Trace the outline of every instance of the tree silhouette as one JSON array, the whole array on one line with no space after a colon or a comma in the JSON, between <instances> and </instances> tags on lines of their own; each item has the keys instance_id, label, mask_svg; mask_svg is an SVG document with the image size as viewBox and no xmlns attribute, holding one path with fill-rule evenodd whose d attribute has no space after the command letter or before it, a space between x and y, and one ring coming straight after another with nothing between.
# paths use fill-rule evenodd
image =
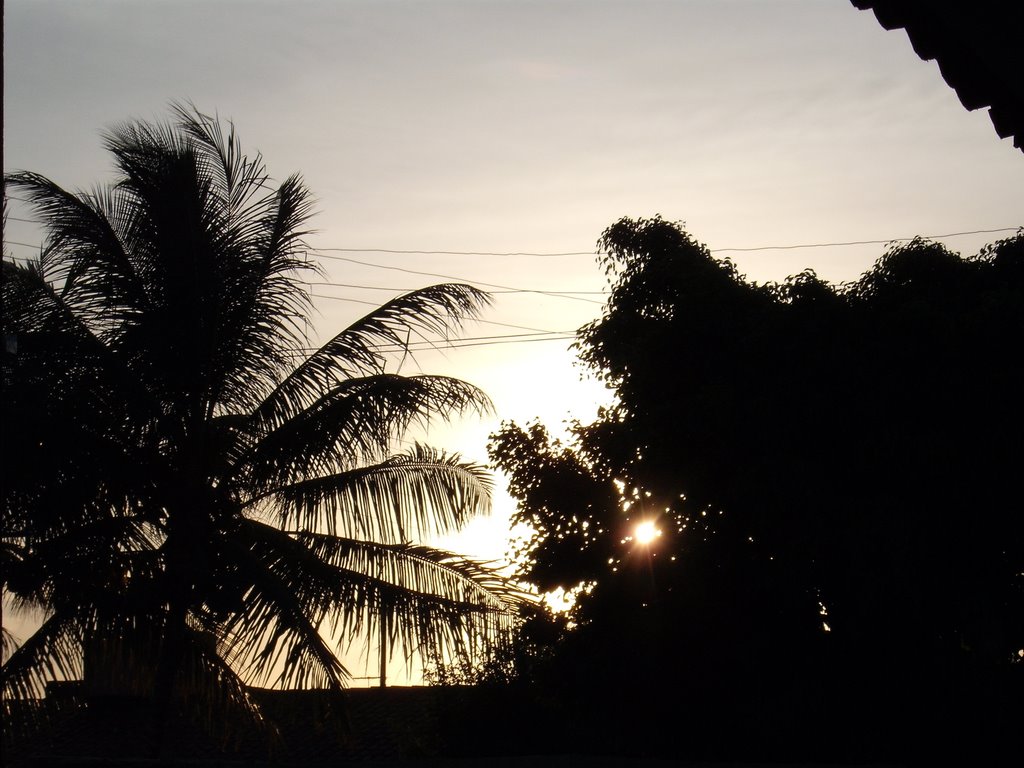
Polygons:
<instances>
[{"instance_id":1,"label":"tree silhouette","mask_svg":"<svg viewBox=\"0 0 1024 768\"><path fill-rule=\"evenodd\" d=\"M10 175L5 182L31 202L48 236L37 263L3 262L3 462L3 590L17 606L43 608L47 620L2 666L5 701L39 698L49 677L81 678L83 661L116 692L158 697L165 707L183 697L210 710L258 713L244 688L249 684L340 689L348 676L334 651L360 633L383 631L402 652L471 653L486 647L506 626L516 594L484 566L412 541L456 528L490 504L490 479L480 467L422 445L395 454L396 441L411 426L491 407L483 391L451 377L389 373L388 350L404 350L409 339L449 334L488 303L487 295L466 284L435 285L390 300L315 349L304 333L311 306L304 282L317 273L303 240L311 210L311 196L298 175L271 186L261 156L245 157L234 130L189 108L175 106L173 125L127 122L105 136L120 175L113 185L74 195L33 172Z\"/></svg>"},{"instance_id":2,"label":"tree silhouette","mask_svg":"<svg viewBox=\"0 0 1024 768\"><path fill-rule=\"evenodd\" d=\"M710 754L746 727L751 758L798 748L784 739L841 743L861 727L865 742L893 745L909 717L925 721L944 706L963 713L964 679L1005 681L1024 639L1024 525L1016 500L1024 382L1024 235L1018 234L966 260L926 240L894 245L859 281L835 288L806 271L780 284L754 285L672 222L622 219L605 232L599 244L612 289L602 317L579 331L579 358L618 395L593 424L575 424L570 445L553 442L542 427L507 425L492 439L492 455L519 501L518 520L535 528L520 575L546 589L589 583L573 614L581 628L567 638L559 661L592 696L611 678L625 700L649 700L667 689L679 691L678 718L691 723ZM635 524L651 519L663 534L647 546L634 540ZM618 712L591 712L597 734L615 733ZM990 720L1007 723L1005 709Z\"/></svg>"}]
</instances>

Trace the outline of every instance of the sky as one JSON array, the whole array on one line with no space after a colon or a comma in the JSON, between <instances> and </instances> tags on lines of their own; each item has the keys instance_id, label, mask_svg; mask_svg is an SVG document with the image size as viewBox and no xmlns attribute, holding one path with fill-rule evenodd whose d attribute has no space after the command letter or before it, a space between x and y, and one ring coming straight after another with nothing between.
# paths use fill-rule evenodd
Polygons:
<instances>
[{"instance_id":1,"label":"sky","mask_svg":"<svg viewBox=\"0 0 1024 768\"><path fill-rule=\"evenodd\" d=\"M417 353L406 369L459 376L482 387L495 403L495 416L431 431L431 442L485 463L487 435L503 420L541 420L557 431L569 419L589 420L610 395L576 366L569 346L572 331L600 315L605 279L595 263L595 241L619 217L654 216L685 222L688 231L755 281L779 280L809 267L835 283L855 279L897 238L1011 228L1024 225L1024 154L996 135L985 111L966 112L933 63L920 61L902 30L889 31L845 0L197 0L5 0L3 169L40 171L65 187L88 189L113 177L101 143L102 131L128 118L165 119L172 100L190 100L203 111L234 121L246 150L262 153L275 179L299 170L318 200L310 242L330 282L363 287L317 286L315 330L325 339L378 303L406 290L455 278L495 290L493 307L462 333L474 346ZM440 544L482 558L501 559L507 550L510 501L498 476L494 513ZM11 220L5 232L5 252L31 257L41 237L35 225ZM950 247L967 255L1010 231L944 238ZM30 217L12 200L10 217ZM865 245L824 246L853 241L882 241Z\"/></svg>"}]
</instances>

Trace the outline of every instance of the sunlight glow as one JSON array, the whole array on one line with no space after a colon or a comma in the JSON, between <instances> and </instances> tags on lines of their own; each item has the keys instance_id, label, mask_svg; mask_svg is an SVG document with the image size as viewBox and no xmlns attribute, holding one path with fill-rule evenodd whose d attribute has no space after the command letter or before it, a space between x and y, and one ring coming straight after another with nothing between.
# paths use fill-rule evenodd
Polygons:
<instances>
[{"instance_id":1,"label":"sunlight glow","mask_svg":"<svg viewBox=\"0 0 1024 768\"><path fill-rule=\"evenodd\" d=\"M652 520L639 522L634 530L634 538L637 543L645 545L650 543L655 539L661 535L660 529L658 529Z\"/></svg>"}]
</instances>

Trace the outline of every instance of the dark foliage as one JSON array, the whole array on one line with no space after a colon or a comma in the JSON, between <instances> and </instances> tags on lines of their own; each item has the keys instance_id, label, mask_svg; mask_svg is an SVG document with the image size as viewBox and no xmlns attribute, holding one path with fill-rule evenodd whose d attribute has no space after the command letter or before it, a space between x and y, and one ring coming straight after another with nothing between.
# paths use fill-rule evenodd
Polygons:
<instances>
[{"instance_id":1,"label":"dark foliage","mask_svg":"<svg viewBox=\"0 0 1024 768\"><path fill-rule=\"evenodd\" d=\"M780 284L754 285L674 224L658 219L618 221L600 240L612 290L602 318L580 330L580 358L616 392L618 400L589 425L574 425L572 445L557 444L540 425L507 425L492 439L492 458L510 477L519 517L537 532L525 549L521 575L543 590L585 584L572 617L579 626L560 642L554 664L533 676L576 694L577 734L614 749L735 758L913 758L955 749L996 751L1020 706L1006 706L1024 664L1014 663L1024 643L1024 524L1017 491L1024 424L1024 234L1002 241L968 260L924 240L894 246L857 282L834 288L807 271ZM662 534L646 546L633 538L636 523L651 520Z\"/></svg>"}]
</instances>

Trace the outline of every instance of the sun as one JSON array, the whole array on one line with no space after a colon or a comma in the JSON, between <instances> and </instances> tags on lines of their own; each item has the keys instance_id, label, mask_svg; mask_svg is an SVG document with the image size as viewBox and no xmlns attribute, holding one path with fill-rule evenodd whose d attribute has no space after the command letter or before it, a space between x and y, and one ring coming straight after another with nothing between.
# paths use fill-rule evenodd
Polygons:
<instances>
[{"instance_id":1,"label":"sun","mask_svg":"<svg viewBox=\"0 0 1024 768\"><path fill-rule=\"evenodd\" d=\"M650 520L646 520L637 524L634 530L633 537L636 542L643 545L649 544L661 535L660 529L656 526L654 522Z\"/></svg>"}]
</instances>

